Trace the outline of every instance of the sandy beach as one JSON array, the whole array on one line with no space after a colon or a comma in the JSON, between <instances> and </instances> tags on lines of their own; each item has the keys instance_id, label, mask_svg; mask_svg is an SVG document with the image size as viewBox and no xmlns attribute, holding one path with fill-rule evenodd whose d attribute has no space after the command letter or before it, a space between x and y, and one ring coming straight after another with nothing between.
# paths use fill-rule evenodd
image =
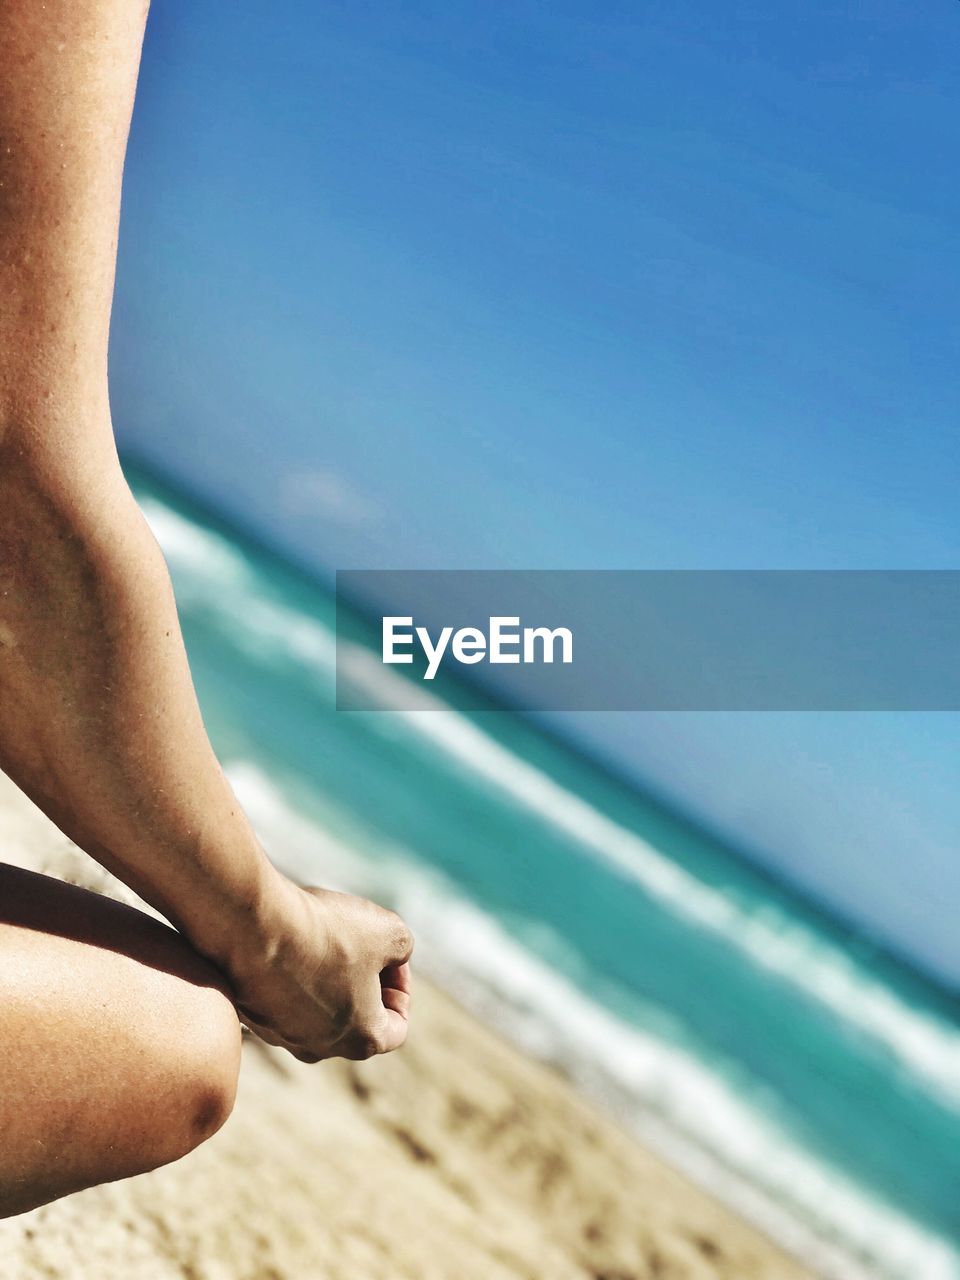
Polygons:
<instances>
[{"instance_id":1,"label":"sandy beach","mask_svg":"<svg viewBox=\"0 0 960 1280\"><path fill-rule=\"evenodd\" d=\"M404 1052L362 1065L335 1062L309 1068L251 1039L245 1046L239 1099L232 1119L213 1140L174 1166L119 1184L97 1188L0 1224L1 1280L371 1280L509 1280L681 1280L793 1278L809 1274L755 1232L622 1134L583 1102L559 1075L524 1058L460 1009L449 996L421 980L416 991L415 1028ZM5 860L137 901L61 835L0 776L0 850Z\"/></svg>"}]
</instances>

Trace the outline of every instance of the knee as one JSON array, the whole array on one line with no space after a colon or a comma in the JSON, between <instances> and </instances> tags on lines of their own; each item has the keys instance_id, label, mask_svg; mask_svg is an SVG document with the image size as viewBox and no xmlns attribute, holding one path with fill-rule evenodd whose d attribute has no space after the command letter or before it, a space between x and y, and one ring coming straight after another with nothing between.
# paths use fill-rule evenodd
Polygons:
<instances>
[{"instance_id":1,"label":"knee","mask_svg":"<svg viewBox=\"0 0 960 1280\"><path fill-rule=\"evenodd\" d=\"M192 995L189 1021L179 1044L171 1047L170 1057L165 1065L156 1116L147 1121L154 1140L141 1148L144 1159L144 1170L156 1168L182 1158L215 1134L225 1123L233 1110L237 1089L240 1058L240 1024L234 1008L226 996L213 989L204 989Z\"/></svg>"},{"instance_id":2,"label":"knee","mask_svg":"<svg viewBox=\"0 0 960 1280\"><path fill-rule=\"evenodd\" d=\"M174 1160L191 1151L218 1131L231 1115L236 1097L240 1060L240 1024L232 1003L217 990L204 990L198 1002L196 1029L191 1043L186 1048L178 1072L182 1079L183 1101L176 1133Z\"/></svg>"},{"instance_id":3,"label":"knee","mask_svg":"<svg viewBox=\"0 0 960 1280\"><path fill-rule=\"evenodd\" d=\"M127 1020L108 1030L102 1042L101 1073L97 1080L74 1078L75 1091L64 1107L32 1111L22 1132L0 1148L0 1219L91 1186L145 1173L180 1159L213 1135L229 1118L236 1094L240 1052L240 1026L234 1007L227 997L212 987L177 987L167 1000L154 1005L132 1037Z\"/></svg>"}]
</instances>

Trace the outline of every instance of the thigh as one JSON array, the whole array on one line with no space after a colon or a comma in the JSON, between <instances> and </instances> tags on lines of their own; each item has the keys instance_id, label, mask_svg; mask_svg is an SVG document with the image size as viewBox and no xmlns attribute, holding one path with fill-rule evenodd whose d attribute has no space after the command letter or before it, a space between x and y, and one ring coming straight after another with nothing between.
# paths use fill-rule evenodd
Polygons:
<instances>
[{"instance_id":1,"label":"thigh","mask_svg":"<svg viewBox=\"0 0 960 1280\"><path fill-rule=\"evenodd\" d=\"M172 929L138 911L76 887L0 864L0 1216L16 1213L77 1189L152 1168L183 1155L221 1124L233 1103L239 1055L239 1022L218 974Z\"/></svg>"}]
</instances>

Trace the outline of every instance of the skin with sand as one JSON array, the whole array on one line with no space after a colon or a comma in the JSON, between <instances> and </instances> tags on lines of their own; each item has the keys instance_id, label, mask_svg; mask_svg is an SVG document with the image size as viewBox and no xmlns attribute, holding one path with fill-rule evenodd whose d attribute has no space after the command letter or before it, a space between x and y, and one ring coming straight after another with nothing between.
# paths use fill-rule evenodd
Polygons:
<instances>
[{"instance_id":1,"label":"skin with sand","mask_svg":"<svg viewBox=\"0 0 960 1280\"><path fill-rule=\"evenodd\" d=\"M113 437L107 386L107 351L123 164L147 7L138 0L11 0L0 8L0 517L0 767L72 839L165 916L175 929L90 892L0 863L0 1213L15 1214L79 1189L173 1161L218 1129L231 1110L239 1060L239 1021L307 1063L334 1056L360 1060L401 1046L407 1030L411 936L399 917L363 899L295 885L268 861L214 756L196 703L166 566L121 474Z\"/></svg>"}]
</instances>

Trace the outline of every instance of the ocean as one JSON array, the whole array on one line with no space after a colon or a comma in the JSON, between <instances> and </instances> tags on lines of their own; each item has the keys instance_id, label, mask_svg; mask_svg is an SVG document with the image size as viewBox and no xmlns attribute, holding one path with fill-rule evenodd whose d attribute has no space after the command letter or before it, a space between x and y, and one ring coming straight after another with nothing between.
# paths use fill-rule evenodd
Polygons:
<instances>
[{"instance_id":1,"label":"ocean","mask_svg":"<svg viewBox=\"0 0 960 1280\"><path fill-rule=\"evenodd\" d=\"M415 965L526 1052L553 1065L622 1125L806 1261L817 1274L840 1279L960 1280L960 1003L754 868L737 854L576 751L506 709L467 713L430 690L414 710L398 694L404 676L382 666L365 619L340 615L340 671L376 695L381 712L335 711L336 603L330 591L145 474L127 472L170 565L189 654L208 730L230 778L275 862L302 879L366 894L402 912L418 937Z\"/></svg>"}]
</instances>

